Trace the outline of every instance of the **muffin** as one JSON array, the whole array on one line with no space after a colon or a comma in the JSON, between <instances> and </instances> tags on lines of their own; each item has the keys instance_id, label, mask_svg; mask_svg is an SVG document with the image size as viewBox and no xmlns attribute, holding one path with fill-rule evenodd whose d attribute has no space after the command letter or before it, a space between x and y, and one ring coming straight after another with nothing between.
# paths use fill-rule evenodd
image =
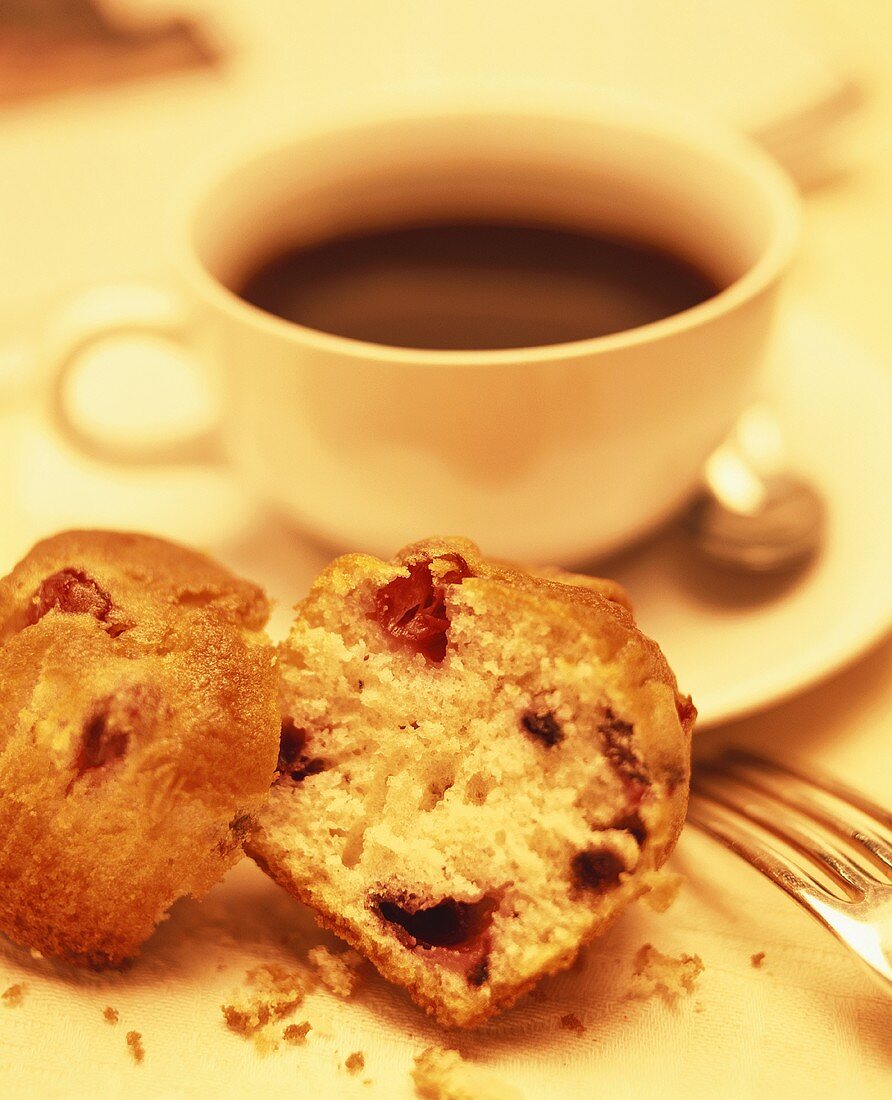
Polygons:
<instances>
[{"instance_id":1,"label":"muffin","mask_svg":"<svg viewBox=\"0 0 892 1100\"><path fill-rule=\"evenodd\" d=\"M483 559L474 543L459 539L435 539L410 546L389 563L358 554L337 559L316 580L280 650L282 726L276 782L245 849L274 879L317 912L319 921L368 957L385 977L406 987L414 1000L446 1025L474 1026L513 1002L540 978L570 966L582 946L605 931L627 903L643 892L676 843L686 810L693 704L676 690L675 679L657 646L636 628L625 593L614 583L546 569L534 573Z\"/></svg>"},{"instance_id":2,"label":"muffin","mask_svg":"<svg viewBox=\"0 0 892 1100\"><path fill-rule=\"evenodd\" d=\"M47 955L90 966L115 965L135 955L174 900L185 895L201 897L237 859L252 817L263 804L275 767L280 728L274 651L263 631L269 608L263 592L200 554L145 535L74 530L40 542L0 584L0 930L12 940Z\"/></svg>"}]
</instances>

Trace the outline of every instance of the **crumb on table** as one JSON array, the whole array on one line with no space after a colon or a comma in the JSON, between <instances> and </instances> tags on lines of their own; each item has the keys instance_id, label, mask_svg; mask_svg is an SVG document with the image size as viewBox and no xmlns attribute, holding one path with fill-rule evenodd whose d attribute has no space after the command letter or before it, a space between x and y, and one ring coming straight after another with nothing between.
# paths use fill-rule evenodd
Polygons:
<instances>
[{"instance_id":1,"label":"crumb on table","mask_svg":"<svg viewBox=\"0 0 892 1100\"><path fill-rule=\"evenodd\" d=\"M286 1027L283 1032L283 1039L287 1042L293 1045L297 1045L305 1043L307 1034L311 1029L310 1022L304 1021L299 1024L291 1024Z\"/></svg>"},{"instance_id":2,"label":"crumb on table","mask_svg":"<svg viewBox=\"0 0 892 1100\"><path fill-rule=\"evenodd\" d=\"M764 950L751 955L751 964L753 968L761 968L765 955Z\"/></svg>"},{"instance_id":3,"label":"crumb on table","mask_svg":"<svg viewBox=\"0 0 892 1100\"><path fill-rule=\"evenodd\" d=\"M306 990L306 979L302 973L274 964L265 964L247 971L245 977L246 988L238 991L233 997L232 1003L221 1005L227 1028L244 1037L250 1037L266 1025L289 1015L302 1003Z\"/></svg>"},{"instance_id":4,"label":"crumb on table","mask_svg":"<svg viewBox=\"0 0 892 1100\"><path fill-rule=\"evenodd\" d=\"M102 1015L106 1022L110 1024L117 1024L119 1021L119 1011L110 1006L106 1006L103 1011Z\"/></svg>"},{"instance_id":5,"label":"crumb on table","mask_svg":"<svg viewBox=\"0 0 892 1100\"><path fill-rule=\"evenodd\" d=\"M642 894L642 900L652 910L659 913L664 913L674 903L685 880L684 875L664 869L647 872L642 876L641 882L646 891Z\"/></svg>"},{"instance_id":6,"label":"crumb on table","mask_svg":"<svg viewBox=\"0 0 892 1100\"><path fill-rule=\"evenodd\" d=\"M494 1074L464 1060L459 1051L430 1047L414 1058L414 1066L411 1072L417 1095L425 1100L522 1100L521 1094Z\"/></svg>"},{"instance_id":7,"label":"crumb on table","mask_svg":"<svg viewBox=\"0 0 892 1100\"><path fill-rule=\"evenodd\" d=\"M352 995L359 978L359 973L364 964L363 957L351 949L335 954L322 944L308 951L307 959L314 968L322 984L331 992L337 996L345 999Z\"/></svg>"},{"instance_id":8,"label":"crumb on table","mask_svg":"<svg viewBox=\"0 0 892 1100\"><path fill-rule=\"evenodd\" d=\"M661 953L649 943L642 946L636 955L633 982L630 994L635 997L646 997L659 993L669 1004L674 1004L680 996L690 994L704 968L702 960L697 955L683 954L677 958Z\"/></svg>"},{"instance_id":9,"label":"crumb on table","mask_svg":"<svg viewBox=\"0 0 892 1100\"><path fill-rule=\"evenodd\" d=\"M579 1035L584 1034L586 1029L584 1025L577 1015L572 1013L568 1013L560 1017L560 1027L566 1030L572 1031Z\"/></svg>"},{"instance_id":10,"label":"crumb on table","mask_svg":"<svg viewBox=\"0 0 892 1100\"><path fill-rule=\"evenodd\" d=\"M126 1042L134 1061L138 1064L143 1062L145 1055L145 1051L143 1046L141 1033L132 1029L126 1035Z\"/></svg>"},{"instance_id":11,"label":"crumb on table","mask_svg":"<svg viewBox=\"0 0 892 1100\"><path fill-rule=\"evenodd\" d=\"M362 1071L365 1066L365 1059L362 1051L355 1051L349 1055L345 1061L345 1067L349 1073L356 1074Z\"/></svg>"},{"instance_id":12,"label":"crumb on table","mask_svg":"<svg viewBox=\"0 0 892 1100\"><path fill-rule=\"evenodd\" d=\"M25 983L17 983L8 987L0 996L7 1007L17 1007L22 1004L25 988Z\"/></svg>"}]
</instances>

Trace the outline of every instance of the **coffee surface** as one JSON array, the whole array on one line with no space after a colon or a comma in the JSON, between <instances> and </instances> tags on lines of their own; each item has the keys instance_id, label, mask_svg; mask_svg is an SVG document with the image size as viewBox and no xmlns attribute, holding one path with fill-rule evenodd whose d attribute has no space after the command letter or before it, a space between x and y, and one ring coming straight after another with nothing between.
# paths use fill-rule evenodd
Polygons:
<instances>
[{"instance_id":1,"label":"coffee surface","mask_svg":"<svg viewBox=\"0 0 892 1100\"><path fill-rule=\"evenodd\" d=\"M677 313L715 295L721 287L683 259L642 243L549 227L472 223L406 226L329 240L280 252L254 271L236 288L242 298L265 311L316 330L384 345L445 350L514 348L562 343L628 330Z\"/></svg>"}]
</instances>

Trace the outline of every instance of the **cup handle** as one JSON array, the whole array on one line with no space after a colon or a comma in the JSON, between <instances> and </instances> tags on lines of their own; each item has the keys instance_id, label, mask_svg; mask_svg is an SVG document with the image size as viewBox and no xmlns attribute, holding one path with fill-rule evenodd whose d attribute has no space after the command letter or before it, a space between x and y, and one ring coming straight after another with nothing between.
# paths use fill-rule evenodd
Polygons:
<instances>
[{"instance_id":1,"label":"cup handle","mask_svg":"<svg viewBox=\"0 0 892 1100\"><path fill-rule=\"evenodd\" d=\"M124 442L109 439L78 422L71 409L70 383L81 356L100 342L139 335L151 336L172 343L180 353L184 350L219 392L219 385L212 364L197 351L194 319L185 301L170 291L156 286L121 283L93 287L67 302L53 320L42 338L42 375L46 384L46 409L53 428L66 442L86 456L107 463L141 466L222 463L219 416L208 426L181 432L177 437L165 440Z\"/></svg>"}]
</instances>

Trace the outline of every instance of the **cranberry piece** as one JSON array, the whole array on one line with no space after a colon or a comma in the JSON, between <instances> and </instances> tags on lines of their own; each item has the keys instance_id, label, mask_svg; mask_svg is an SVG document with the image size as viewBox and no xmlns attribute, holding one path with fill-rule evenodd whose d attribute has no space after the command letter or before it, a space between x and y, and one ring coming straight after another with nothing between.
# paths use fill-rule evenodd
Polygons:
<instances>
[{"instance_id":1,"label":"cranberry piece","mask_svg":"<svg viewBox=\"0 0 892 1100\"><path fill-rule=\"evenodd\" d=\"M571 1031L581 1036L586 1032L585 1026L576 1014L568 1013L560 1017L560 1027L565 1030Z\"/></svg>"},{"instance_id":2,"label":"cranberry piece","mask_svg":"<svg viewBox=\"0 0 892 1100\"><path fill-rule=\"evenodd\" d=\"M250 814L239 814L229 822L227 835L217 844L217 851L224 856L241 847L253 826L253 820Z\"/></svg>"},{"instance_id":3,"label":"cranberry piece","mask_svg":"<svg viewBox=\"0 0 892 1100\"><path fill-rule=\"evenodd\" d=\"M302 781L306 778L320 773L326 770L327 765L324 759L318 758L311 758L309 759L302 759L297 766L291 769L288 773L289 777L293 782L297 783Z\"/></svg>"},{"instance_id":4,"label":"cranberry piece","mask_svg":"<svg viewBox=\"0 0 892 1100\"><path fill-rule=\"evenodd\" d=\"M611 828L624 830L629 832L641 848L647 836L647 828L639 812L641 804L648 792L649 785L633 778L623 778L623 785L627 800L625 808L621 813L611 824Z\"/></svg>"},{"instance_id":5,"label":"cranberry piece","mask_svg":"<svg viewBox=\"0 0 892 1100\"><path fill-rule=\"evenodd\" d=\"M604 719L599 723L598 728L604 742L606 757L614 769L623 779L649 786L650 778L633 745L632 740L634 729L633 725L617 717L609 706L605 711Z\"/></svg>"},{"instance_id":6,"label":"cranberry piece","mask_svg":"<svg viewBox=\"0 0 892 1100\"><path fill-rule=\"evenodd\" d=\"M277 770L285 772L302 754L307 742L307 733L305 729L297 727L291 717L287 717L282 720L281 726L280 743Z\"/></svg>"},{"instance_id":7,"label":"cranberry piece","mask_svg":"<svg viewBox=\"0 0 892 1100\"><path fill-rule=\"evenodd\" d=\"M689 733L692 729L697 715L697 710L690 696L683 699L676 696L676 708L680 722L685 731Z\"/></svg>"},{"instance_id":8,"label":"cranberry piece","mask_svg":"<svg viewBox=\"0 0 892 1100\"><path fill-rule=\"evenodd\" d=\"M575 883L579 888L601 894L618 883L620 875L626 870L624 863L614 852L608 850L590 849L576 854L571 863L571 869Z\"/></svg>"},{"instance_id":9,"label":"cranberry piece","mask_svg":"<svg viewBox=\"0 0 892 1100\"><path fill-rule=\"evenodd\" d=\"M232 834L237 843L242 843L247 836L253 825L253 820L250 814L240 814L233 819L229 824L228 828Z\"/></svg>"},{"instance_id":10,"label":"cranberry piece","mask_svg":"<svg viewBox=\"0 0 892 1100\"><path fill-rule=\"evenodd\" d=\"M533 712L528 712L523 715L521 722L525 730L535 738L541 741L548 747L552 747L564 739L564 732L552 712L537 713Z\"/></svg>"},{"instance_id":11,"label":"cranberry piece","mask_svg":"<svg viewBox=\"0 0 892 1100\"><path fill-rule=\"evenodd\" d=\"M103 710L94 715L87 723L84 729L78 754L75 765L78 776L97 769L123 757L127 749L130 734L115 727L107 712Z\"/></svg>"},{"instance_id":12,"label":"cranberry piece","mask_svg":"<svg viewBox=\"0 0 892 1100\"><path fill-rule=\"evenodd\" d=\"M484 957L476 964L469 969L466 975L466 979L469 985L479 988L489 979L489 961L488 957Z\"/></svg>"},{"instance_id":13,"label":"cranberry piece","mask_svg":"<svg viewBox=\"0 0 892 1100\"><path fill-rule=\"evenodd\" d=\"M150 733L156 722L174 713L158 688L152 685L135 683L120 687L118 691L95 702L84 724L74 764L75 773L68 786L69 794L77 779L106 768L122 758L129 749L131 737Z\"/></svg>"},{"instance_id":14,"label":"cranberry piece","mask_svg":"<svg viewBox=\"0 0 892 1100\"><path fill-rule=\"evenodd\" d=\"M26 625L33 625L54 609L66 614L88 614L103 623L107 623L113 604L109 595L94 579L84 572L73 569L63 569L45 578L41 583L32 598ZM125 628L119 624L110 624L107 631L115 637Z\"/></svg>"},{"instance_id":15,"label":"cranberry piece","mask_svg":"<svg viewBox=\"0 0 892 1100\"><path fill-rule=\"evenodd\" d=\"M429 907L407 908L392 900L378 898L375 903L378 912L383 920L406 933L411 945L425 948L449 948L453 950L471 950L489 928L496 903L492 899L485 897L479 901L472 903L462 902L449 898Z\"/></svg>"},{"instance_id":16,"label":"cranberry piece","mask_svg":"<svg viewBox=\"0 0 892 1100\"><path fill-rule=\"evenodd\" d=\"M281 723L280 746L277 767L279 775L286 775L294 782L299 782L308 776L313 775L325 770L326 764L321 758L309 758L305 752L308 737L307 730L296 726L292 718L286 717Z\"/></svg>"},{"instance_id":17,"label":"cranberry piece","mask_svg":"<svg viewBox=\"0 0 892 1100\"><path fill-rule=\"evenodd\" d=\"M647 836L647 829L640 815L636 810L625 813L616 819L611 824L609 828L628 831L641 848Z\"/></svg>"},{"instance_id":18,"label":"cranberry piece","mask_svg":"<svg viewBox=\"0 0 892 1100\"><path fill-rule=\"evenodd\" d=\"M627 800L626 812L631 813L637 811L648 792L649 786L649 782L645 783L635 778L623 778L623 785Z\"/></svg>"},{"instance_id":19,"label":"cranberry piece","mask_svg":"<svg viewBox=\"0 0 892 1100\"><path fill-rule=\"evenodd\" d=\"M449 621L445 605L445 586L459 583L472 574L464 559L456 554L448 554L436 560L452 562L454 568L448 570L435 582L430 566L430 560L422 560L409 564L409 577L400 576L380 588L376 594L374 617L386 632L402 646L424 656L431 663L439 664L445 659Z\"/></svg>"}]
</instances>

